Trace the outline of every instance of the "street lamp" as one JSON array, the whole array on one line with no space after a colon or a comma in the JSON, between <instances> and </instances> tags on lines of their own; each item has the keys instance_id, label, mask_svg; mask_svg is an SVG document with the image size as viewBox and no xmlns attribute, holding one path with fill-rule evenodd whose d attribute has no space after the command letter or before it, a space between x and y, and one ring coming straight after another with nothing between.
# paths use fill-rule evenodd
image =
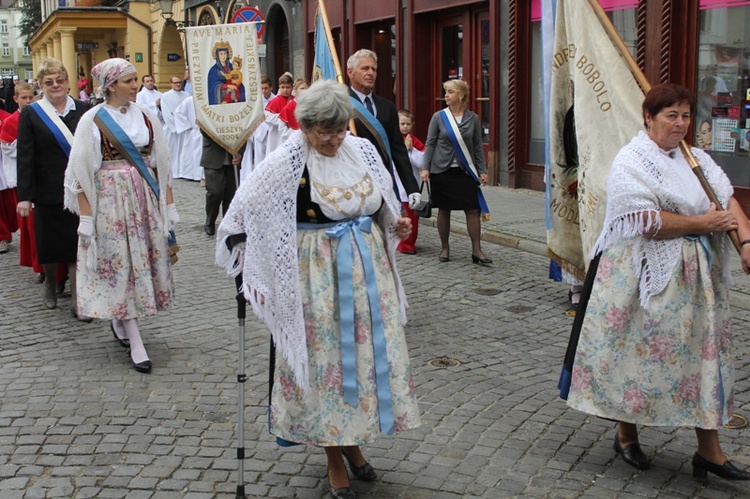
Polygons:
<instances>
[{"instance_id":1,"label":"street lamp","mask_svg":"<svg viewBox=\"0 0 750 499\"><path fill-rule=\"evenodd\" d=\"M178 30L181 30L188 26L192 26L193 23L187 18L187 11L185 11L185 21L175 21L173 17L173 8L174 0L159 0L161 11L161 16L165 21L165 25L175 25Z\"/></svg>"}]
</instances>

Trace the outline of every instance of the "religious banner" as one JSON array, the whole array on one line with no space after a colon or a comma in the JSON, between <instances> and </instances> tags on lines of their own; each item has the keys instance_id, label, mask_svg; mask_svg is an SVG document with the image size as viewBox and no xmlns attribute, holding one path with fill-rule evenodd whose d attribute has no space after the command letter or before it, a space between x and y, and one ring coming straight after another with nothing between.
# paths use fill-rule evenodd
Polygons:
<instances>
[{"instance_id":1,"label":"religious banner","mask_svg":"<svg viewBox=\"0 0 750 499\"><path fill-rule=\"evenodd\" d=\"M612 162L617 152L644 128L641 107L644 96L626 62L620 55L587 0L557 0L555 12L555 33L552 53L549 116L549 148L547 185L548 235L548 254L564 269L582 279L591 256L591 251L600 234L605 216L607 180Z\"/></svg>"},{"instance_id":2,"label":"religious banner","mask_svg":"<svg viewBox=\"0 0 750 499\"><path fill-rule=\"evenodd\" d=\"M232 154L236 154L246 142L255 129L264 119L263 101L260 92L260 72L257 48L257 23L236 23L234 24L187 27L185 33L188 50L187 58L192 79L196 121L199 127L215 141Z\"/></svg>"}]
</instances>

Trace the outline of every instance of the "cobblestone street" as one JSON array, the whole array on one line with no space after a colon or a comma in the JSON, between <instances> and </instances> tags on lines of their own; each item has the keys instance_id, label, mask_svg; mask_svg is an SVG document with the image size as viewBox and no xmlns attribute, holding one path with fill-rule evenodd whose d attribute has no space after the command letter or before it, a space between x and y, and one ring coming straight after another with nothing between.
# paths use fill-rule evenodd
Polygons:
<instances>
[{"instance_id":1,"label":"cobblestone street","mask_svg":"<svg viewBox=\"0 0 750 499\"><path fill-rule=\"evenodd\" d=\"M410 303L407 335L422 415L421 429L381 439L363 450L380 476L376 483L351 482L362 498L547 497L551 498L596 497L750 497L750 485L711 478L704 482L692 479L691 459L697 445L691 429L644 428L640 440L653 466L642 473L624 463L613 451L614 424L570 410L557 396L556 384L573 318L567 316L567 286L547 280L547 258L487 242L483 250L495 262L490 268L471 264L469 239L460 233L451 235L451 262L438 264L439 243L436 228L421 226L417 256L399 255L398 261ZM237 360L238 333L233 281L213 264L214 240L203 233L204 190L196 183L177 179L174 188L182 221L176 234L182 249L174 271L178 303L166 313L141 321L141 330L154 368L150 376L137 373L105 322L79 323L68 314L69 298L61 298L57 310L42 308L42 286L30 269L18 267L18 233L8 253L0 256L0 498L195 498L234 497L236 484ZM246 343L245 481L248 497L321 498L326 472L324 451L308 447L279 448L267 431L268 331L248 312ZM736 411L750 417L749 311L734 309L737 380ZM750 467L750 429L720 431L723 449L740 467ZM438 356L456 359L459 366L443 367L427 363ZM502 223L502 213L492 214L496 223Z\"/></svg>"}]
</instances>

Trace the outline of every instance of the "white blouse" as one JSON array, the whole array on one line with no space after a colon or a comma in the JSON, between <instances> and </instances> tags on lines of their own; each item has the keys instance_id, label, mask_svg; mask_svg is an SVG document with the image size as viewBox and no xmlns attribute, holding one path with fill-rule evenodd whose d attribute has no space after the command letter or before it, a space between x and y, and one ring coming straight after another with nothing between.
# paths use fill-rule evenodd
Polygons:
<instances>
[{"instance_id":1,"label":"white blouse","mask_svg":"<svg viewBox=\"0 0 750 499\"><path fill-rule=\"evenodd\" d=\"M311 188L311 200L319 205L324 215L332 220L342 220L355 218L361 215L372 215L381 207L382 201L381 192L373 180L354 156L340 148L334 157L324 156L311 148L307 163Z\"/></svg>"},{"instance_id":2,"label":"white blouse","mask_svg":"<svg viewBox=\"0 0 750 499\"><path fill-rule=\"evenodd\" d=\"M144 114L135 106L124 107L125 113L120 112L121 107L114 107L106 103L101 105L113 119L120 126L136 147L140 148L148 145L149 141L149 131L144 118ZM98 126L93 126L93 142L96 171L100 168L103 159L100 146L101 142L101 135ZM155 165L151 164L149 166L153 167Z\"/></svg>"}]
</instances>

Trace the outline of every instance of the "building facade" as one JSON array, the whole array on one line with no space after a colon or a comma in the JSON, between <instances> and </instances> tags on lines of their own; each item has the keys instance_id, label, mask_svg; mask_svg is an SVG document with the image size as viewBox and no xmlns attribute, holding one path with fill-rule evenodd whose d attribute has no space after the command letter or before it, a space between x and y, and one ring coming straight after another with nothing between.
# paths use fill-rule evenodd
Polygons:
<instances>
[{"instance_id":1,"label":"building facade","mask_svg":"<svg viewBox=\"0 0 750 499\"><path fill-rule=\"evenodd\" d=\"M544 188L544 135L541 93L540 0L326 0L334 42L344 66L348 55L363 47L373 50L380 56L376 93L415 113L417 136L424 138L431 115L443 106L442 81L461 77L471 85L468 107L478 113L485 128L485 151L492 184L539 190ZM689 136L691 142L705 148L729 175L742 206L750 213L750 44L750 0L599 0L651 84L669 81L686 86L696 97L698 108ZM81 2L91 3L97 0L43 0L44 23L29 41L35 63L44 55L60 55L64 63L87 71L94 63L114 54L131 59L141 74L152 73L162 85L184 69L184 40L177 27L186 24L200 25L240 22L257 14L264 20L261 39L265 52L260 66L274 81L285 71L310 78L313 58L316 0L179 0L172 3L171 22L164 18L159 2L123 1L115 7L80 7Z\"/></svg>"},{"instance_id":2,"label":"building facade","mask_svg":"<svg viewBox=\"0 0 750 499\"><path fill-rule=\"evenodd\" d=\"M32 63L30 50L18 32L18 26L21 22L22 14L20 8L20 1L2 1L0 5L0 74L3 79L8 79L16 75L22 80L33 78Z\"/></svg>"}]
</instances>

